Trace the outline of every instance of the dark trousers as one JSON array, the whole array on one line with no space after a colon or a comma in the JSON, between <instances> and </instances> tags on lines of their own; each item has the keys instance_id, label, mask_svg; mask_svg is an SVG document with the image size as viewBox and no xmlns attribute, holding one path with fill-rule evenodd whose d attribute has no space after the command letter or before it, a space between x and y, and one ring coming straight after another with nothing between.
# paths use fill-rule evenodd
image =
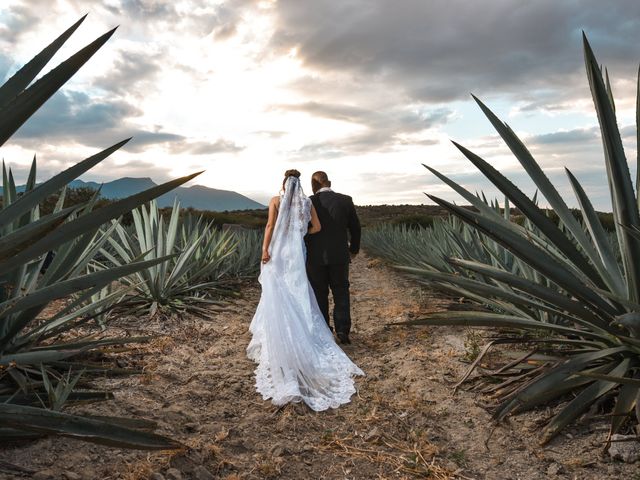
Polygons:
<instances>
[{"instance_id":1,"label":"dark trousers","mask_svg":"<svg viewBox=\"0 0 640 480\"><path fill-rule=\"evenodd\" d=\"M351 326L349 284L349 264L325 265L314 265L307 263L307 274L311 285L313 289L320 309L328 325L330 325L329 314L329 303L328 296L330 288L332 293L334 302L333 320L336 332L340 333L349 334Z\"/></svg>"}]
</instances>

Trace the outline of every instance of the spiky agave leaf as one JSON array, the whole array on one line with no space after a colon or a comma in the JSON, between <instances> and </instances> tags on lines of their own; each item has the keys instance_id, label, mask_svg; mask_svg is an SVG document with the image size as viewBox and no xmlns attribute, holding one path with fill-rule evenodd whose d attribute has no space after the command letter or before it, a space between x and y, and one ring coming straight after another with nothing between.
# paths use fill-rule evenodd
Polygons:
<instances>
[{"instance_id":1,"label":"spiky agave leaf","mask_svg":"<svg viewBox=\"0 0 640 480\"><path fill-rule=\"evenodd\" d=\"M141 307L149 309L153 315L158 309L198 311L198 303L208 302L206 293L222 284L227 265L226 259L233 255L237 245L231 234L219 232L200 219L194 220L180 221L180 205L176 199L167 225L155 201L133 211L133 228L128 229L121 225L115 225L116 236L110 238L108 248L101 249L101 253L107 260L107 265L121 265L138 256L147 259L152 259L175 253L175 258L136 272L127 279L136 292L136 300Z\"/></svg>"},{"instance_id":2,"label":"spiky agave leaf","mask_svg":"<svg viewBox=\"0 0 640 480\"><path fill-rule=\"evenodd\" d=\"M29 438L43 434L60 434L120 447L154 449L176 448L178 444L166 438L136 429L135 425L116 419L96 419L79 417L37 407L36 399L50 397L53 408L61 408L65 401L94 400L110 398L109 392L83 391L77 371L85 353L112 344L124 344L133 339L119 339L90 336L69 335L66 340L54 338L53 334L70 333L88 320L77 315L92 313L88 305L75 311L76 315L54 315L48 319L42 312L52 301L75 292L85 291L90 293L121 277L166 261L166 256L143 261L137 259L112 269L91 272L83 276L85 268L107 238L96 234L102 225L191 179L193 175L169 182L102 208L95 209L95 197L85 204L68 209L64 209L65 189L67 184L106 158L127 142L125 140L75 165L37 186L35 157L24 193L18 194L12 172L3 164L3 202L0 211L0 366L0 418L2 439ZM88 61L113 34L113 29L82 49L31 85L32 81L83 20L81 19L32 60L0 88L0 145L4 143L34 112ZM62 191L52 214L41 216L38 205L52 194ZM87 376L100 372L107 375L113 367L86 368ZM45 275L40 274L48 254L56 254ZM66 381L53 385L53 377ZM68 366L77 370L73 376Z\"/></svg>"},{"instance_id":3,"label":"spiky agave leaf","mask_svg":"<svg viewBox=\"0 0 640 480\"><path fill-rule=\"evenodd\" d=\"M57 434L114 447L150 450L158 450L177 449L183 446L178 442L162 436L121 426L109 420L100 420L41 409L28 406L8 404L0 404L0 420L2 424L23 431L42 434Z\"/></svg>"},{"instance_id":4,"label":"spiky agave leaf","mask_svg":"<svg viewBox=\"0 0 640 480\"><path fill-rule=\"evenodd\" d=\"M0 106L4 106L19 94L24 91L56 53L81 24L85 19L87 15L83 15L77 22L64 32L55 40L38 54L18 71L0 87Z\"/></svg>"},{"instance_id":5,"label":"spiky agave leaf","mask_svg":"<svg viewBox=\"0 0 640 480\"><path fill-rule=\"evenodd\" d=\"M567 174L580 205L584 226L575 217L558 191L514 132L477 99L478 104L560 219L558 226L540 208L488 162L456 143L456 147L527 217L524 226L519 226L474 199L475 212L434 196L431 199L481 234L480 239L495 253L494 241L534 271L535 275L525 279L519 272L507 267L506 261L493 253L488 261L468 255L468 250L448 257L449 266L442 268L442 259L433 260L429 255L419 257L424 265L405 263L411 273L434 285L472 294L478 303L491 307L495 311L436 313L410 323L420 324L482 326L517 332L535 332L532 336L519 334L520 342L535 349L531 336L548 343L543 363L537 367L527 364L534 358L530 353L509 367L515 377L496 387L486 387L500 401L494 416L500 420L512 413L532 408L571 392L576 395L546 426L542 439L545 444L605 395L613 394L616 399L610 435L619 429L622 421L638 404L638 371L640 365L640 248L638 201L631 180L616 120L612 94L585 37L584 42L585 64L602 134L608 180L616 225L615 240L612 244L579 181L567 170ZM470 202L474 198L472 194L443 175L429 169ZM385 251L393 257L393 241L389 241ZM395 253L395 259L408 257L407 252ZM620 247L620 261L614 252L614 246Z\"/></svg>"},{"instance_id":6,"label":"spiky agave leaf","mask_svg":"<svg viewBox=\"0 0 640 480\"><path fill-rule=\"evenodd\" d=\"M0 108L0 145L4 144L40 107L74 75L112 36L116 29L114 28L98 38L66 60Z\"/></svg>"}]
</instances>

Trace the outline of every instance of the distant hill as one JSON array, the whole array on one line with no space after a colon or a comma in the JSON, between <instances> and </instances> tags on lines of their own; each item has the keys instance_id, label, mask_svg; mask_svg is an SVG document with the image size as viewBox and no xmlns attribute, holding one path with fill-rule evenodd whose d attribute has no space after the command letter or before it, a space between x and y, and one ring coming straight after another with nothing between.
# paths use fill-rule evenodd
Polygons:
<instances>
[{"instance_id":1,"label":"distant hill","mask_svg":"<svg viewBox=\"0 0 640 480\"><path fill-rule=\"evenodd\" d=\"M264 209L265 206L253 200L234 191L220 190L198 185L188 187L179 187L158 198L157 202L160 207L169 207L173 205L174 200L177 196L182 208L192 207L199 210L220 211ZM157 185L151 178L137 178L126 177L102 184L101 195L105 198L111 199L127 197ZM95 182L87 182L80 180L75 180L68 185L74 188L80 188L84 187L94 189L100 188L100 184ZM24 188L18 187L18 191Z\"/></svg>"}]
</instances>

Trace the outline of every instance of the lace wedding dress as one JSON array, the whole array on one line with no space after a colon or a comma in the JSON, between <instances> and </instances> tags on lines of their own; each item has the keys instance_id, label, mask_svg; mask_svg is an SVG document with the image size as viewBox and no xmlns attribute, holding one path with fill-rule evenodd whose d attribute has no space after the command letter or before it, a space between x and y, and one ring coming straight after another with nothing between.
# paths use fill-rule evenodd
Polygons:
<instances>
[{"instance_id":1,"label":"lace wedding dress","mask_svg":"<svg viewBox=\"0 0 640 480\"><path fill-rule=\"evenodd\" d=\"M310 218L311 200L304 195L298 178L288 177L281 200L270 247L271 260L262 266L259 280L262 286L262 296L250 326L253 337L247 349L248 357L258 363L256 370L256 388L265 400L271 398L275 405L304 401L312 410L321 411L348 403L355 390L352 375L365 375L347 356L336 343L320 311L314 294L306 275L304 238Z\"/></svg>"}]
</instances>

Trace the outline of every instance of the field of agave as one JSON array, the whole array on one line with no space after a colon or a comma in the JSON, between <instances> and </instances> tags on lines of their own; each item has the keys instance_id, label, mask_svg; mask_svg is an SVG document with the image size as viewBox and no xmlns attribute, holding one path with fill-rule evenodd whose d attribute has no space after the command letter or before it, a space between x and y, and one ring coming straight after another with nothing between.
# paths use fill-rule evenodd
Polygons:
<instances>
[{"instance_id":1,"label":"field of agave","mask_svg":"<svg viewBox=\"0 0 640 480\"><path fill-rule=\"evenodd\" d=\"M564 428L596 405L611 416L609 436L640 421L640 228L638 179L634 188L617 123L612 91L585 36L584 49L587 74L601 129L605 162L613 210L615 232L606 231L586 192L573 174L566 170L581 213L579 220L515 133L479 100L475 100L532 180L559 220L555 221L539 206L537 198L529 198L487 161L460 145L454 144L506 197L504 210L469 191L433 168L425 167L464 198L474 209L464 208L432 195L430 199L449 212L451 217L435 221L432 227L420 230L388 226L370 230L364 234L364 243L369 252L382 256L419 280L437 288L471 300L476 306L475 311L454 311L434 314L409 323L427 325L459 325L491 328L492 336L463 380L469 377L492 347L510 345L506 352L513 358L496 370L485 370L474 380L474 387L496 400L494 418L500 421L510 414L553 402L564 402L559 412L547 423L542 434L542 443L548 442ZM510 202L527 218L524 222L514 222L509 213ZM636 120L640 123L640 95Z\"/></svg>"},{"instance_id":2,"label":"field of agave","mask_svg":"<svg viewBox=\"0 0 640 480\"><path fill-rule=\"evenodd\" d=\"M567 170L581 213L577 218L515 133L481 102L476 100L552 209L553 217L487 162L460 145L455 145L506 197L504 208L472 193L434 169L426 167L475 208L462 208L435 196L429 198L451 215L423 222L426 226L383 225L366 229L363 242L368 252L385 258L421 282L472 301L477 309L438 313L407 323L426 325L460 325L492 328L493 337L480 353L463 379L467 381L493 346L506 345L507 364L473 378L473 387L496 400L495 419L552 402L563 402L559 413L546 424L541 440L546 443L597 403L612 417L609 437L640 420L640 194L634 189L618 129L612 92L585 38L585 57L589 81L602 132L615 229L609 233L578 180ZM236 294L239 281L258 272L261 231L239 229L224 231L205 217L181 213L177 201L169 213L160 210L153 199L194 178L197 172L114 202L100 204L98 194L78 204L66 202L67 185L125 145L126 139L74 165L41 184L36 183L36 161L32 165L25 191L18 194L11 170L3 165L3 191L0 225L0 442L7 442L57 434L114 446L144 449L178 448L177 441L152 433L153 425L141 419L73 415L64 411L69 404L111 399L112 393L95 388L94 378L125 373L101 353L105 348L149 340L145 338L111 336L109 325L116 316L143 313L159 317L183 313L207 315ZM83 17L30 61L0 88L0 146L4 143L107 42L114 31L109 31L34 82L40 72L83 21ZM517 222L509 215L512 204L526 219ZM40 208L56 197L53 211ZM121 220L128 213L133 217L129 225Z\"/></svg>"},{"instance_id":3,"label":"field of agave","mask_svg":"<svg viewBox=\"0 0 640 480\"><path fill-rule=\"evenodd\" d=\"M3 166L3 195L0 215L0 437L2 443L33 438L45 434L59 434L114 446L147 449L176 448L177 442L150 432L153 426L141 419L79 416L62 411L69 404L110 399L112 395L93 386L92 378L125 373L98 356L104 347L147 341L143 338L110 336L109 321L117 313L131 313L140 308L148 309L153 314L170 314L175 311L194 310L207 303L220 304L242 277L255 274L259 264L259 233L250 231L223 232L204 219L178 215L179 205L175 204L169 219L164 219L153 200L198 175L194 174L174 180L129 197L100 206L97 194L85 202L68 206L65 202L66 186L128 142L124 140L76 164L41 184L36 184L36 164L34 159L24 193L18 193L11 170ZM113 30L104 34L34 82L39 73L83 21L83 17L31 60L0 88L0 145L5 143L32 114L85 64L111 37ZM41 213L40 206L53 196L58 196L55 207L51 213ZM121 218L133 210L134 223L124 227Z\"/></svg>"}]
</instances>

